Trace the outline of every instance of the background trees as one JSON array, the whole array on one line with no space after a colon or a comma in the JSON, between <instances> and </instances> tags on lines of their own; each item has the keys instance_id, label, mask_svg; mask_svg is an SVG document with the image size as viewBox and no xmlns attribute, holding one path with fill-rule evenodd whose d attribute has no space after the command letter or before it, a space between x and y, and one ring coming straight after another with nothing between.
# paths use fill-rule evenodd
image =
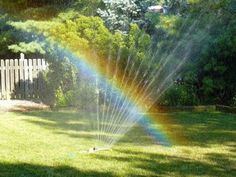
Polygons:
<instances>
[{"instance_id":1,"label":"background trees","mask_svg":"<svg viewBox=\"0 0 236 177\"><path fill-rule=\"evenodd\" d=\"M66 61L66 57L52 53L55 49L55 43L60 43L74 51L80 53L91 53L91 48L99 58L106 58L109 54L112 58L116 58L119 51L121 56L120 68L122 68L130 54L138 61L143 61L147 63L150 59L153 52L160 51L158 56L163 57L171 53L174 47L181 42L185 45L188 41L184 40L184 36L188 33L191 26L193 27L190 34L194 44L189 51L190 58L176 79L174 86L161 98L158 104L175 105L204 104L235 104L236 87L235 72L236 64L234 60L236 44L235 34L236 28L236 6L235 1L231 0L208 1L186 0L161 0L117 1L94 0L90 1L80 0L52 0L54 1L43 0L31 1L33 0L0 1L1 16L0 21L0 41L1 47L0 52L0 56L14 56L21 52L28 54L44 55L58 67L51 68L52 72L45 75L48 84L52 82L49 78L56 74L68 73L68 67L73 71L71 64ZM62 87L62 83L64 83L69 76L59 77L61 84L55 84L51 92L55 92L53 100L64 104L67 101L61 101L57 100L57 94L68 98L71 93L67 88ZM168 14L163 14L147 12L149 6L159 4L167 7ZM79 83L76 79L80 72L75 70L69 75L73 76L75 83ZM76 84L70 84L73 91ZM140 76L145 71L145 67L143 67ZM52 45L48 45L46 41L51 41Z\"/></svg>"}]
</instances>

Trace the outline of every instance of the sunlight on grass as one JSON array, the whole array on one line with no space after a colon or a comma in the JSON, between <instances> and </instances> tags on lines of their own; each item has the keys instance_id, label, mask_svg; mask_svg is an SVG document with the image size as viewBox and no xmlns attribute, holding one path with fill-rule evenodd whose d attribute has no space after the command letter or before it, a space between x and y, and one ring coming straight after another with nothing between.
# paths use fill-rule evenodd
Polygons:
<instances>
[{"instance_id":1,"label":"sunlight on grass","mask_svg":"<svg viewBox=\"0 0 236 177\"><path fill-rule=\"evenodd\" d=\"M172 147L166 147L158 145L142 128L136 126L117 144L113 147L112 151L101 152L94 154L85 153L85 150L93 146L96 135L92 126L86 116L73 112L30 112L26 113L7 113L1 114L0 121L0 176L55 176L59 177L70 176L171 176L210 176L233 177L235 173L236 132L235 115L219 113L171 113L167 116L174 120L176 129L183 131L188 141L187 143L173 145Z\"/></svg>"}]
</instances>

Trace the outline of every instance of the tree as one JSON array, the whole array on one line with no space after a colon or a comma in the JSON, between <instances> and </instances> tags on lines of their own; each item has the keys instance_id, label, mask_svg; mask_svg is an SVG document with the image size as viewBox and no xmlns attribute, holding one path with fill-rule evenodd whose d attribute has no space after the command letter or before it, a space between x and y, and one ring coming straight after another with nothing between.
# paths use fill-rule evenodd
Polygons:
<instances>
[{"instance_id":1,"label":"tree","mask_svg":"<svg viewBox=\"0 0 236 177\"><path fill-rule=\"evenodd\" d=\"M103 6L100 7L97 11L100 17L104 20L107 27L112 31L119 30L123 32L125 32L129 31L130 23L134 23L143 24L145 23L144 15L149 5L153 4L157 1L153 0L136 0L132 1L128 0L117 0L115 1L103 0Z\"/></svg>"},{"instance_id":2,"label":"tree","mask_svg":"<svg viewBox=\"0 0 236 177\"><path fill-rule=\"evenodd\" d=\"M1 47L0 52L0 56L3 56L7 54L8 50L8 44L13 43L15 37L14 36L14 28L13 28L9 25L7 25L7 16L1 15L0 18L0 43Z\"/></svg>"}]
</instances>

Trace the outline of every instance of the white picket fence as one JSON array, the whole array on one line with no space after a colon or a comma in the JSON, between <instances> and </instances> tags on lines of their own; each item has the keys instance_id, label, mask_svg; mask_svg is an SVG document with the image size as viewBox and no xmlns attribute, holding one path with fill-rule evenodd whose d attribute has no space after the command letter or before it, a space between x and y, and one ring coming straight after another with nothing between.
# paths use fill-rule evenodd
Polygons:
<instances>
[{"instance_id":1,"label":"white picket fence","mask_svg":"<svg viewBox=\"0 0 236 177\"><path fill-rule=\"evenodd\" d=\"M25 59L25 54L21 53L20 59L0 59L0 100L19 99L24 99L37 98L39 97L38 92L42 87L43 81L42 83L42 79L40 79L39 74L43 71L47 69L48 65L45 60L46 59Z\"/></svg>"}]
</instances>

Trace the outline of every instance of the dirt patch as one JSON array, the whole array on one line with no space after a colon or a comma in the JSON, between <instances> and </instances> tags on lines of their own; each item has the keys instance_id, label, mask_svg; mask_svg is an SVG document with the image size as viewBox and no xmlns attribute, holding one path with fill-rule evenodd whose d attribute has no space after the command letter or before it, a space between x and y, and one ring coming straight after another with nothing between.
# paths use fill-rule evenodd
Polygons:
<instances>
[{"instance_id":1,"label":"dirt patch","mask_svg":"<svg viewBox=\"0 0 236 177\"><path fill-rule=\"evenodd\" d=\"M19 100L0 100L0 111L3 112L24 112L36 110L46 110L50 108L46 105L41 103L31 102L33 101Z\"/></svg>"}]
</instances>

